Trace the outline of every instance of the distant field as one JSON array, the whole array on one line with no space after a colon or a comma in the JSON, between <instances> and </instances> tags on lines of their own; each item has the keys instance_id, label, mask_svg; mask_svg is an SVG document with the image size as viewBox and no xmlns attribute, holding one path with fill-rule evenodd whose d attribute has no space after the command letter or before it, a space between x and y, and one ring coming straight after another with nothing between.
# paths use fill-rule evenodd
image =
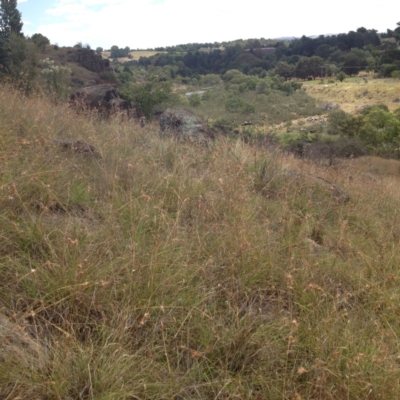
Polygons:
<instances>
[{"instance_id":1,"label":"distant field","mask_svg":"<svg viewBox=\"0 0 400 400\"><path fill-rule=\"evenodd\" d=\"M328 83L327 78L322 85L319 80L309 82L305 82L303 86L308 94L313 97L319 102L328 102L340 104L341 109L347 112L354 113L361 107L365 105L370 105L380 103L385 103L391 111L400 107L400 80L388 78L384 79L376 79L372 75L364 77L356 77L348 78L341 82L335 80L335 83Z\"/></svg>"},{"instance_id":2,"label":"distant field","mask_svg":"<svg viewBox=\"0 0 400 400\"><path fill-rule=\"evenodd\" d=\"M151 51L131 51L131 53L130 53L132 57L131 59L127 57L119 58L117 60L122 63L127 62L133 60L139 60L140 57L150 57L156 54L160 53L164 53L165 52ZM110 52L105 50L102 54L103 58L109 58L110 56Z\"/></svg>"}]
</instances>

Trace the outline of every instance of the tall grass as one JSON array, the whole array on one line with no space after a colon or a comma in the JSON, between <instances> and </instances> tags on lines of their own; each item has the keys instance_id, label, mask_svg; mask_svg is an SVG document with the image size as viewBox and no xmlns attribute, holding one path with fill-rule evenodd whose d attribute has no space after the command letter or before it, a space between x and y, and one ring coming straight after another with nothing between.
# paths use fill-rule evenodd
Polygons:
<instances>
[{"instance_id":1,"label":"tall grass","mask_svg":"<svg viewBox=\"0 0 400 400\"><path fill-rule=\"evenodd\" d=\"M400 226L398 177L388 176L372 182L350 167L325 168L221 138L207 148L160 138L156 124L142 129L133 123L119 120L99 121L75 115L63 106L55 107L40 98L25 98L3 86L0 98L0 310L42 347L46 363L31 358L24 360L16 357L4 335L0 337L0 398L86 399L397 399L400 387L399 256ZM101 160L63 151L52 143L53 138L80 138L95 146L103 156ZM344 187L352 195L349 203L341 204L325 188L314 182L286 172L292 170L315 174Z\"/></svg>"}]
</instances>

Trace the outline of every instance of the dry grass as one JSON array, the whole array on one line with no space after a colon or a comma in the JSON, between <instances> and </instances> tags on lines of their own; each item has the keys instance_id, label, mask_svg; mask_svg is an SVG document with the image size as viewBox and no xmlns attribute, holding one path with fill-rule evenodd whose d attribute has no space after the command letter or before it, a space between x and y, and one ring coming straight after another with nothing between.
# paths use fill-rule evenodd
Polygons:
<instances>
[{"instance_id":1,"label":"dry grass","mask_svg":"<svg viewBox=\"0 0 400 400\"><path fill-rule=\"evenodd\" d=\"M40 98L26 99L3 86L0 96L0 305L2 312L28 332L35 341L47 349L48 364L22 362L7 351L0 353L0 398L84 399L397 399L400 388L399 302L400 180L394 176L384 176L378 181L366 181L362 173L348 166L326 169L291 158L222 139L205 149L158 136L156 125L144 128L116 119L107 122L77 117L62 106L56 108ZM95 145L102 154L102 161L62 151L51 143L53 138L78 138ZM340 205L326 188L285 172L290 169L315 174L343 186L351 195L350 202ZM0 336L0 346L6 347L4 336Z\"/></svg>"},{"instance_id":2,"label":"dry grass","mask_svg":"<svg viewBox=\"0 0 400 400\"><path fill-rule=\"evenodd\" d=\"M138 61L140 57L151 57L157 54L162 53L166 53L161 51L152 51L138 50L136 51L131 51L130 54L132 58L125 57L117 58L118 62L123 63L134 60ZM110 51L104 51L102 54L103 58L109 58L111 53Z\"/></svg>"},{"instance_id":3,"label":"dry grass","mask_svg":"<svg viewBox=\"0 0 400 400\"><path fill-rule=\"evenodd\" d=\"M319 81L305 82L304 87L309 95L313 97L320 103L330 102L339 104L344 111L351 113L356 113L362 107L366 105L371 105L381 103L386 104L391 111L400 107L400 81L398 80L389 78L385 79L376 79L371 75L367 75L367 82L363 81L363 77L358 77L348 78L342 82L336 81L333 83L320 84Z\"/></svg>"}]
</instances>

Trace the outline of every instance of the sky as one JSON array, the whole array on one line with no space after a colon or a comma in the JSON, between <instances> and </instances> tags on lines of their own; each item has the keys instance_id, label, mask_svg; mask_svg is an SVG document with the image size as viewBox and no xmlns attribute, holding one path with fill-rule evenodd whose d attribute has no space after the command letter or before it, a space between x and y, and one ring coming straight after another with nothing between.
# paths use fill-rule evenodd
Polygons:
<instances>
[{"instance_id":1,"label":"sky","mask_svg":"<svg viewBox=\"0 0 400 400\"><path fill-rule=\"evenodd\" d=\"M92 48L101 47L108 49L112 46L124 47L128 46L132 49L142 49L175 45L187 43L209 43L254 38L276 38L286 36L294 36L344 33L362 27L380 32L396 28L396 23L400 21L400 0L377 1L337 0L333 1L309 0L244 0L240 1L234 0L19 0L18 5L24 24L23 31L27 36L39 32L49 38L51 43L63 46L72 46L79 42L89 44Z\"/></svg>"}]
</instances>

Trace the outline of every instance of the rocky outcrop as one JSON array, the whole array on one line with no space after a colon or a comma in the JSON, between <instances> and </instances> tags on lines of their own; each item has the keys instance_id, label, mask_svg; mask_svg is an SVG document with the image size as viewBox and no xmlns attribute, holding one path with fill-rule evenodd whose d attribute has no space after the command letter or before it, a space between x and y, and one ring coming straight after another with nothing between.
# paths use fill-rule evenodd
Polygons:
<instances>
[{"instance_id":1,"label":"rocky outcrop","mask_svg":"<svg viewBox=\"0 0 400 400\"><path fill-rule=\"evenodd\" d=\"M91 71L99 74L99 73L107 71L111 71L110 61L107 59L103 59L100 55L96 54L93 50L86 48L80 48L79 47L68 50L68 61L76 63L81 66Z\"/></svg>"},{"instance_id":2,"label":"rocky outcrop","mask_svg":"<svg viewBox=\"0 0 400 400\"><path fill-rule=\"evenodd\" d=\"M191 142L205 144L214 137L213 131L200 119L188 111L172 109L167 109L162 114L160 118L160 128L163 135L171 135L179 139L187 140Z\"/></svg>"},{"instance_id":3,"label":"rocky outcrop","mask_svg":"<svg viewBox=\"0 0 400 400\"><path fill-rule=\"evenodd\" d=\"M134 116L134 111L129 102L122 99L114 86L110 84L102 84L86 87L78 90L71 94L69 101L71 107L72 107L78 111L98 111L99 113L109 115L117 113L125 113L129 116Z\"/></svg>"},{"instance_id":4,"label":"rocky outcrop","mask_svg":"<svg viewBox=\"0 0 400 400\"><path fill-rule=\"evenodd\" d=\"M339 108L339 105L334 103L326 103L322 104L319 108L322 110L326 111L335 110Z\"/></svg>"}]
</instances>

